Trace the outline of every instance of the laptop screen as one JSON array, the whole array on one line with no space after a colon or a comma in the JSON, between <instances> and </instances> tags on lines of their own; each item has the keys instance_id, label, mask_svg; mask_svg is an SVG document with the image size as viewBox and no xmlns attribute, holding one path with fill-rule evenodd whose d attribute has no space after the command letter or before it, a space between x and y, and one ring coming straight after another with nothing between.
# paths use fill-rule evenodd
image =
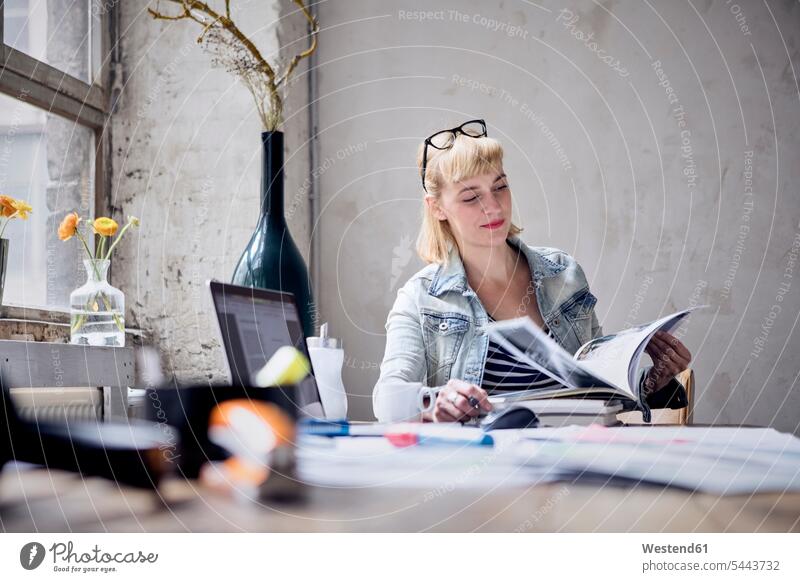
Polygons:
<instances>
[{"instance_id":1,"label":"laptop screen","mask_svg":"<svg viewBox=\"0 0 800 582\"><path fill-rule=\"evenodd\" d=\"M244 287L211 281L209 285L215 308L230 373L230 380L234 385L254 386L254 376L279 348L290 344L303 353L310 360L296 303L293 294L269 290ZM300 414L306 416L323 417L321 402L313 372L297 386L296 401Z\"/></svg>"}]
</instances>

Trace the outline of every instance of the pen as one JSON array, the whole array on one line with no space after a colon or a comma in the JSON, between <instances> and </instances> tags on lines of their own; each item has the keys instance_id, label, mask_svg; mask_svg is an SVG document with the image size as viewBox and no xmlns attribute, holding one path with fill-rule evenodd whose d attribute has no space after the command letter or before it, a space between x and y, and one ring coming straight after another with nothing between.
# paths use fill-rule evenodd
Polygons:
<instances>
[{"instance_id":1,"label":"pen","mask_svg":"<svg viewBox=\"0 0 800 582\"><path fill-rule=\"evenodd\" d=\"M387 433L386 437L394 446L401 447L407 447L416 445L427 446L494 446L494 440L491 435L484 433L476 437L427 436L423 436L412 432L399 432L395 433Z\"/></svg>"},{"instance_id":2,"label":"pen","mask_svg":"<svg viewBox=\"0 0 800 582\"><path fill-rule=\"evenodd\" d=\"M302 434L331 437L340 436L348 436L350 433L350 423L345 419L331 420L308 418L301 420L298 424L298 431Z\"/></svg>"}]
</instances>

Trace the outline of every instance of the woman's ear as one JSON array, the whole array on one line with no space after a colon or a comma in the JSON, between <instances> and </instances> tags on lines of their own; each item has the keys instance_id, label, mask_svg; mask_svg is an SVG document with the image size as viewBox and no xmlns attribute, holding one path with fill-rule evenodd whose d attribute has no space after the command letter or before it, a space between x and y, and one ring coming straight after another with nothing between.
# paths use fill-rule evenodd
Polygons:
<instances>
[{"instance_id":1,"label":"woman's ear","mask_svg":"<svg viewBox=\"0 0 800 582\"><path fill-rule=\"evenodd\" d=\"M440 206L439 201L435 196L431 195L425 195L425 201L428 206L429 210L435 218L441 221L447 220L447 217L443 211Z\"/></svg>"}]
</instances>

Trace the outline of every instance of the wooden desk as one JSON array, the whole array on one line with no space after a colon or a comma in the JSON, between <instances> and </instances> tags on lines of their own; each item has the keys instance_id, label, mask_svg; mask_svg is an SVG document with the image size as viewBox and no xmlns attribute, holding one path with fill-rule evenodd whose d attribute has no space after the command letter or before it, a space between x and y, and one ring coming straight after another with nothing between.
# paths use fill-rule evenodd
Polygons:
<instances>
[{"instance_id":1,"label":"wooden desk","mask_svg":"<svg viewBox=\"0 0 800 582\"><path fill-rule=\"evenodd\" d=\"M0 532L350 532L375 531L514 532L800 532L800 493L721 497L643 486L628 488L554 483L545 486L506 488L489 493L473 489L453 490L433 500L423 490L378 488L343 489L309 488L306 502L292 505L242 503L203 488L196 482L170 480L156 493L121 487L109 481L42 469L22 469L10 465L0 475Z\"/></svg>"}]
</instances>

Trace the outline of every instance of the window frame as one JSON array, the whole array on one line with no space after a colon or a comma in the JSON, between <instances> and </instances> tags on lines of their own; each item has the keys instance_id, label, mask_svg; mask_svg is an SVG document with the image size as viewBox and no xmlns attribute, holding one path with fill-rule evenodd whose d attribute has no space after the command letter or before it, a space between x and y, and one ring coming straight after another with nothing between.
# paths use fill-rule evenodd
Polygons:
<instances>
[{"instance_id":1,"label":"window frame","mask_svg":"<svg viewBox=\"0 0 800 582\"><path fill-rule=\"evenodd\" d=\"M117 71L116 61L117 51L112 51L112 34L116 27L118 15L116 3L112 3L100 16L100 67L91 85L5 44L4 33L5 2L0 0L0 92L12 98L20 100L75 122L92 130L95 138L95 174L94 211L96 216L107 215L110 209L111 173L108 164L110 160L111 94L112 71ZM0 310L0 319L27 319L29 312L30 320L56 322L69 322L69 311L61 309L10 305L1 305ZM89 11L93 10L94 3L89 3Z\"/></svg>"}]
</instances>

